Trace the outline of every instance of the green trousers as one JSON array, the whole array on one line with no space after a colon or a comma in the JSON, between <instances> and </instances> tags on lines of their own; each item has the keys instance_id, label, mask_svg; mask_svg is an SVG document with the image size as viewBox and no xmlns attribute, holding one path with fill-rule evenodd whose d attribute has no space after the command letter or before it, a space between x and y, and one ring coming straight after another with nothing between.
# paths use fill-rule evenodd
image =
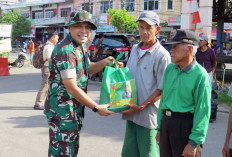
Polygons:
<instances>
[{"instance_id":1,"label":"green trousers","mask_svg":"<svg viewBox=\"0 0 232 157\"><path fill-rule=\"evenodd\" d=\"M157 143L155 138L157 133L157 130L145 128L132 122L133 121L127 121L126 127L126 131L124 141L121 157L159 157L160 155L159 151L159 147Z\"/></svg>"}]
</instances>

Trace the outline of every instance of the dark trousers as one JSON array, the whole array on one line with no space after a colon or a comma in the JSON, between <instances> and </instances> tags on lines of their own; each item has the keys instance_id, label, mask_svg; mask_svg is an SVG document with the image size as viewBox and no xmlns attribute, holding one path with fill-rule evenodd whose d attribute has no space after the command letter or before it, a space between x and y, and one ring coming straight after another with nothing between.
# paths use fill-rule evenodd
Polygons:
<instances>
[{"instance_id":1,"label":"dark trousers","mask_svg":"<svg viewBox=\"0 0 232 157\"><path fill-rule=\"evenodd\" d=\"M230 149L230 153L229 157L232 157L232 149Z\"/></svg>"},{"instance_id":2,"label":"dark trousers","mask_svg":"<svg viewBox=\"0 0 232 157\"><path fill-rule=\"evenodd\" d=\"M179 114L168 116L167 117L164 113L161 121L160 138L160 157L182 157L182 154L185 147L188 143L190 133L193 126L193 115L189 114L187 115Z\"/></svg>"}]
</instances>

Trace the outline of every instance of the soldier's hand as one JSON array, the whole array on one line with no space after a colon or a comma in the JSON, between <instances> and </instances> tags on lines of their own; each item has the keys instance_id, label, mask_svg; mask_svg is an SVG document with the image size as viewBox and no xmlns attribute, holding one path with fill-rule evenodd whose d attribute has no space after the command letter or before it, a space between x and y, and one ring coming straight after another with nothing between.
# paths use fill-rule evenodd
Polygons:
<instances>
[{"instance_id":1,"label":"soldier's hand","mask_svg":"<svg viewBox=\"0 0 232 157\"><path fill-rule=\"evenodd\" d=\"M104 59L106 67L107 66L109 66L109 64L112 60L113 65L115 61L114 57L110 56Z\"/></svg>"},{"instance_id":2,"label":"soldier's hand","mask_svg":"<svg viewBox=\"0 0 232 157\"><path fill-rule=\"evenodd\" d=\"M109 112L108 108L111 104L112 103L104 105L99 105L98 108L99 106L97 113L102 116L107 116L115 113L110 111Z\"/></svg>"}]
</instances>

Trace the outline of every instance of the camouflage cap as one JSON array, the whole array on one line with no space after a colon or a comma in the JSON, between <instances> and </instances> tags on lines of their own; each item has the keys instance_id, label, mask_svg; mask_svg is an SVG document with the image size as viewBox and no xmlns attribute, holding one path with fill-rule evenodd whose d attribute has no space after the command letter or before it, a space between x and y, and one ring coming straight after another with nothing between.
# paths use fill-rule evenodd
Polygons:
<instances>
[{"instance_id":1,"label":"camouflage cap","mask_svg":"<svg viewBox=\"0 0 232 157\"><path fill-rule=\"evenodd\" d=\"M89 12L82 10L83 11L73 12L71 13L70 16L69 22L65 24L65 27L78 23L85 22L89 22L91 26L92 31L93 30L96 30L97 28L97 27L92 21L92 14L89 13Z\"/></svg>"}]
</instances>

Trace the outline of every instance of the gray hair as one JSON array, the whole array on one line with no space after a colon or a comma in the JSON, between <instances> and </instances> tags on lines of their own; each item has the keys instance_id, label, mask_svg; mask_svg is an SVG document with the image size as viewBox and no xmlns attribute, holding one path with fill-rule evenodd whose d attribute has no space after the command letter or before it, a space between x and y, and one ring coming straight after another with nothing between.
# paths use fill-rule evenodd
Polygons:
<instances>
[{"instance_id":1,"label":"gray hair","mask_svg":"<svg viewBox=\"0 0 232 157\"><path fill-rule=\"evenodd\" d=\"M185 49L189 48L188 47L188 46L192 46L193 47L192 54L194 57L197 51L198 46L189 44L185 44Z\"/></svg>"}]
</instances>

